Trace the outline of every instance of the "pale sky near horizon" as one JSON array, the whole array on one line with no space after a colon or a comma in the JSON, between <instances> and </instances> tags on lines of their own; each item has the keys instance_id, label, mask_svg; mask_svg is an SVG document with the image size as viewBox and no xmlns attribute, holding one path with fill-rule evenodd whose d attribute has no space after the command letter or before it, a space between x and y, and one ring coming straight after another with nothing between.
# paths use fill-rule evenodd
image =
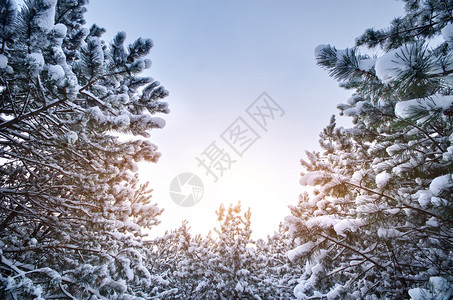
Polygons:
<instances>
[{"instance_id":1,"label":"pale sky near horizon","mask_svg":"<svg viewBox=\"0 0 453 300\"><path fill-rule=\"evenodd\" d=\"M252 229L259 238L278 230L278 225L289 212L288 205L296 205L302 188L299 184L300 159L305 157L305 150L317 150L319 133L328 123L331 115L337 113L336 105L347 100L351 92L342 90L336 81L315 64L314 49L318 44L331 44L340 49L353 46L355 38L370 27L381 28L387 27L392 19L403 14L403 2L393 0L297 1L271 1L267 0L241 1L195 1L131 0L127 2L118 0L92 0L88 7L87 26L95 23L108 29L103 38L110 41L117 31L126 31L129 43L139 36L152 38L155 45L149 56L154 65L145 73L160 81L171 94L166 98L172 113L162 116L168 122L164 129L151 132L151 141L157 145L162 154L159 163L141 166L141 178L149 181L154 190L153 199L165 212L161 217L162 223L154 231L157 235L164 230L178 227L184 219L188 220L193 233L205 233L217 225L215 212L221 203L235 203L240 200L244 208L252 207ZM169 192L170 182L179 174L186 172L196 173L204 183L204 196L194 207L180 207L171 200ZM239 116L261 137L239 157L220 137ZM213 142L236 160L217 182L198 165L198 160ZM264 130L247 115L246 110L265 91L286 113L282 116L275 116Z\"/></svg>"}]
</instances>

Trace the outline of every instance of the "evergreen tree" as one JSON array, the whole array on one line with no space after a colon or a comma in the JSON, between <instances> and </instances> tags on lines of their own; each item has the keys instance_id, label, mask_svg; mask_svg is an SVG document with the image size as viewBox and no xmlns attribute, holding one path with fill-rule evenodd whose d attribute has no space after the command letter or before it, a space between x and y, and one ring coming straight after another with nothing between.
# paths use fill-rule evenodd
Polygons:
<instances>
[{"instance_id":1,"label":"evergreen tree","mask_svg":"<svg viewBox=\"0 0 453 300\"><path fill-rule=\"evenodd\" d=\"M0 83L1 87L0 104L0 246L0 295L1 299L52 298L123 298L127 296L144 297L143 290L152 285L152 276L142 263L147 251L142 245L143 229L150 228L157 224L161 210L150 202L151 194L146 185L139 186L137 162L142 161L156 162L160 155L155 145L140 137L149 137L149 129L164 127L165 121L152 114L168 112L167 103L160 101L168 94L158 82L148 77L140 77L140 73L151 65L146 56L153 45L151 40L140 38L128 46L124 45L126 36L124 32L118 33L110 44L100 38L105 30L97 25L86 28L84 16L88 0L26 0L20 10L13 0L0 0ZM131 139L125 142L118 138L118 133L127 134Z\"/></svg>"},{"instance_id":2,"label":"evergreen tree","mask_svg":"<svg viewBox=\"0 0 453 300\"><path fill-rule=\"evenodd\" d=\"M212 239L208 236L204 238L200 235L192 236L189 231L188 223L184 221L181 227L153 240L148 243L148 247L152 249L148 260L148 269L153 275L155 280L155 284L152 289L147 293L151 296L166 299L205 299L211 289L209 280L212 276L212 271L208 261L213 257L212 248Z\"/></svg>"},{"instance_id":3,"label":"evergreen tree","mask_svg":"<svg viewBox=\"0 0 453 300\"><path fill-rule=\"evenodd\" d=\"M298 238L300 245L289 253L292 260L305 262L306 267L294 294L299 298L362 299L418 297L433 282L438 283L436 290L447 299L453 295L453 289L447 287L453 284L453 221L453 168L452 76L453 32L452 17L453 1L430 0L426 1L406 1L406 16L394 20L388 30L369 30L357 40L357 46L341 51L329 45L320 45L315 52L318 63L345 88L354 90L354 95L345 103L338 106L341 114L352 118L353 124L351 128L336 127L335 117L320 135L321 152L307 152L308 159L301 162L305 170L300 184L316 187L312 195L303 194L297 206L292 207L292 216L286 218L293 236ZM381 46L385 53L378 58L360 53L360 45ZM437 43L441 34L444 42Z\"/></svg>"},{"instance_id":4,"label":"evergreen tree","mask_svg":"<svg viewBox=\"0 0 453 300\"><path fill-rule=\"evenodd\" d=\"M256 284L258 280L256 273L259 269L256 259L256 253L254 247L255 242L251 237L251 213L249 209L241 216L241 206L239 202L237 205L231 205L227 210L222 204L217 212L220 227L213 230L217 233L212 250L214 254L209 263L212 267L213 273L212 283L213 289L211 297L243 299L249 299L260 292L256 288Z\"/></svg>"},{"instance_id":5,"label":"evergreen tree","mask_svg":"<svg viewBox=\"0 0 453 300\"><path fill-rule=\"evenodd\" d=\"M259 239L256 243L256 252L257 260L261 262L262 268L262 272L257 275L260 279L257 284L263 299L294 299L293 291L297 283L303 268L301 265L288 259L287 253L294 248L294 241L290 236L286 227L280 223L279 230L268 236L266 240Z\"/></svg>"},{"instance_id":6,"label":"evergreen tree","mask_svg":"<svg viewBox=\"0 0 453 300\"><path fill-rule=\"evenodd\" d=\"M227 210L222 204L217 212L219 224L219 228L214 228L215 235L210 232L204 239L200 235L192 236L188 231L187 223L183 223L180 228L163 237L152 242L155 247L154 257L158 257L162 251L166 252L161 263L164 267L160 267L161 277L164 281L160 288L153 290L153 295L170 299L269 299L268 295L259 287L264 276L258 275L265 272L264 260L257 259L255 247L255 242L251 237L250 220L251 214L249 210L242 215L240 203L235 206L231 205ZM149 262L156 262L156 259L150 259Z\"/></svg>"},{"instance_id":7,"label":"evergreen tree","mask_svg":"<svg viewBox=\"0 0 453 300\"><path fill-rule=\"evenodd\" d=\"M250 210L241 215L241 206L237 204L226 209L222 204L217 212L220 227L214 229L214 234L209 233L205 238L199 235L194 236L190 234L187 222L183 223L181 227L147 243L148 248L153 250L149 254L147 267L153 278L154 286L147 291L149 296L166 299L292 299L292 291L297 281L296 275L300 273L300 267L288 261L285 253L291 249L291 241L287 232L282 228L266 241L262 240L255 241L251 238L250 221Z\"/></svg>"}]
</instances>

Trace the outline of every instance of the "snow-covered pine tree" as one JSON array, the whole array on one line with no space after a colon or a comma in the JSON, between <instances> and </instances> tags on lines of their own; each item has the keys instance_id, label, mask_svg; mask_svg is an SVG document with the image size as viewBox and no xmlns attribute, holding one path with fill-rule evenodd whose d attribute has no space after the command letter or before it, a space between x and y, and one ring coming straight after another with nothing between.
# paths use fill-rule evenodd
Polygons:
<instances>
[{"instance_id":1,"label":"snow-covered pine tree","mask_svg":"<svg viewBox=\"0 0 453 300\"><path fill-rule=\"evenodd\" d=\"M320 141L323 152L307 152L307 160L302 161L305 170L300 183L316 187L313 195L301 195L299 204L291 208L292 216L286 218L292 233L299 241L299 246L289 253L291 259L304 261L306 267L294 294L302 300L310 297L336 299L417 298L435 284L435 292L448 300L453 294L453 255L453 127L452 117L453 103L452 87L453 81L453 1L430 0L426 1L407 0L405 17L395 19L388 30L369 30L357 40L357 46L342 51L328 45L321 45L315 52L319 64L345 88L354 90L354 95L345 103L338 106L341 114L352 118L352 128L337 128L334 117L322 133ZM381 46L385 53L378 57L360 54L359 45Z\"/></svg>"},{"instance_id":2,"label":"snow-covered pine tree","mask_svg":"<svg viewBox=\"0 0 453 300\"><path fill-rule=\"evenodd\" d=\"M212 251L213 242L210 235L204 238L200 235L193 235L189 233L189 228L185 222L179 230L179 243L176 244L176 249L179 258L177 262L174 266L174 271L172 274L172 281L178 290L177 299L207 299L212 290L210 283L210 279L214 276L212 268L208 263L215 255Z\"/></svg>"},{"instance_id":3,"label":"snow-covered pine tree","mask_svg":"<svg viewBox=\"0 0 453 300\"><path fill-rule=\"evenodd\" d=\"M152 284L151 276L143 265L144 249L141 243L142 229L154 226L161 211L151 201L149 188L139 185L136 162L144 160L154 162L160 157L155 145L140 137L148 137L150 129L163 127L165 122L152 114L168 112L167 104L160 100L168 94L158 82L148 77L141 77L140 73L152 65L146 57L153 45L151 40L140 38L126 47L124 32L118 33L110 44L100 38L105 30L96 25L85 27L86 0L26 0L20 9L13 0L0 0L0 86L0 181L0 299L51 298L114 298L122 295L144 296L142 291ZM128 134L131 140L124 142L117 137L118 133Z\"/></svg>"},{"instance_id":4,"label":"snow-covered pine tree","mask_svg":"<svg viewBox=\"0 0 453 300\"><path fill-rule=\"evenodd\" d=\"M300 274L301 267L288 261L286 254L291 248L292 242L287 231L282 228L266 241L262 240L255 241L251 238L250 221L250 210L241 215L241 208L240 204L226 208L222 205L217 212L220 227L214 229L215 233L209 232L207 236L191 235L189 231L188 223L184 222L181 227L151 241L147 242L147 247L153 251L148 252L147 266L155 285L147 291L150 297L166 299L293 299L293 289L297 282L297 274Z\"/></svg>"},{"instance_id":5,"label":"snow-covered pine tree","mask_svg":"<svg viewBox=\"0 0 453 300\"><path fill-rule=\"evenodd\" d=\"M214 275L208 262L213 256L212 247L213 243L209 235L205 237L190 234L187 221L184 221L182 225L178 229L167 232L162 236L149 241L146 245L153 250L149 253L148 264L148 268L153 277L155 284L148 292L149 296L158 298L185 299L209 299L208 294L211 294L212 288L210 285L211 279Z\"/></svg>"},{"instance_id":6,"label":"snow-covered pine tree","mask_svg":"<svg viewBox=\"0 0 453 300\"><path fill-rule=\"evenodd\" d=\"M222 204L217 212L219 227L214 229L217 234L212 240L212 255L208 262L211 278L208 278L210 293L207 293L207 298L216 299L275 299L274 294L267 293L274 288L269 287L271 280L265 281L270 275L267 271L267 264L270 259L263 256L263 252L256 248L256 241L251 238L251 215L250 208L241 215L241 203L234 205L230 205L227 210Z\"/></svg>"},{"instance_id":7,"label":"snow-covered pine tree","mask_svg":"<svg viewBox=\"0 0 453 300\"><path fill-rule=\"evenodd\" d=\"M257 284L262 299L294 299L293 290L297 283L303 268L298 262L293 262L289 260L287 254L294 246L294 240L290 237L287 227L280 223L279 230L268 236L266 240L260 239L256 241L256 260L263 266L262 271L257 273L259 280Z\"/></svg>"}]
</instances>

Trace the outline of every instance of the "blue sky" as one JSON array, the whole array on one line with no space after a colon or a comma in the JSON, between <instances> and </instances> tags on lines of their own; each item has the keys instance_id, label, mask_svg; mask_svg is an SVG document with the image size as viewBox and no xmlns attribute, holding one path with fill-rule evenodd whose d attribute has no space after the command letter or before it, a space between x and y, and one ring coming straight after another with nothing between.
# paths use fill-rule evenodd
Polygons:
<instances>
[{"instance_id":1,"label":"blue sky","mask_svg":"<svg viewBox=\"0 0 453 300\"><path fill-rule=\"evenodd\" d=\"M205 233L216 225L215 211L221 203L235 203L240 199L244 207L252 207L252 228L257 236L261 237L277 229L278 225L289 212L287 205L296 204L302 188L299 184L301 168L299 160L305 157L305 150L318 150L318 134L328 123L331 115L337 113L336 105L347 100L350 93L339 88L337 82L315 64L314 49L318 44L330 44L340 48L353 46L355 38L368 27L385 28L393 18L403 14L403 3L394 0L300 1L207 1L131 0L127 2L118 0L92 0L88 6L87 25L95 23L108 29L104 37L109 40L119 31L126 31L129 41L141 36L153 39L155 45L150 54L153 65L147 74L160 81L171 93L167 99L172 113L164 117L168 125L162 130L152 132L151 141L158 145L163 155L158 164L140 166L142 179L149 180L154 192L154 200L165 210L160 227L156 233L179 226L184 218L189 221L194 233ZM261 136L240 158L225 147L237 161L215 182L196 161L212 142L224 147L220 136L238 117L242 117ZM169 186L174 177L185 172L198 174L204 184L204 196L198 204L189 208L180 207L170 199ZM244 110L264 92L271 96L286 113L270 122L266 133L249 118Z\"/></svg>"}]
</instances>

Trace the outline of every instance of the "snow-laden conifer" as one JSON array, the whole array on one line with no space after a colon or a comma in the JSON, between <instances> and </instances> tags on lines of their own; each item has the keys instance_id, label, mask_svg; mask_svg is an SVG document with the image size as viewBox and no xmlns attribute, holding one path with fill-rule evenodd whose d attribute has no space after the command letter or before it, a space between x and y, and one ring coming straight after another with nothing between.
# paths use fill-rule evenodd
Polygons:
<instances>
[{"instance_id":1,"label":"snow-laden conifer","mask_svg":"<svg viewBox=\"0 0 453 300\"><path fill-rule=\"evenodd\" d=\"M163 127L165 123L157 114L168 112L167 104L161 101L167 94L164 88L152 78L140 76L141 71L151 66L147 56L152 46L151 40L141 38L125 46L125 34L120 32L111 44L103 40L104 29L96 25L86 28L84 17L88 0L26 0L20 8L13 0L0 0L0 7L0 100L0 181L0 299L48 298L99 299L144 296L142 291L153 284L152 277L143 264L146 250L140 241L146 230L157 224L161 210L151 202L150 188L139 184L137 163L141 161L156 162L160 155L156 146L148 140L149 130ZM118 133L129 134L128 142L118 138Z\"/></svg>"},{"instance_id":2,"label":"snow-laden conifer","mask_svg":"<svg viewBox=\"0 0 453 300\"><path fill-rule=\"evenodd\" d=\"M394 20L388 30L369 30L357 40L357 45L382 46L384 54L374 56L362 54L359 46L341 50L329 45L322 45L315 50L317 62L345 88L354 90L354 94L347 102L338 106L340 114L351 118L354 126L347 128L337 127L334 117L321 135L321 152L307 152L307 158L301 162L304 168L301 185L309 185L315 188L312 195L302 195L297 206L292 207L292 215L286 219L293 236L299 238L299 245L290 254L290 258L305 261L306 267L294 292L298 298L321 297L344 299L406 298L428 289L433 278L452 284L453 216L452 144L453 139L452 58L451 30L453 1L406 1L406 16ZM442 297L451 297L453 289L444 289Z\"/></svg>"}]
</instances>

